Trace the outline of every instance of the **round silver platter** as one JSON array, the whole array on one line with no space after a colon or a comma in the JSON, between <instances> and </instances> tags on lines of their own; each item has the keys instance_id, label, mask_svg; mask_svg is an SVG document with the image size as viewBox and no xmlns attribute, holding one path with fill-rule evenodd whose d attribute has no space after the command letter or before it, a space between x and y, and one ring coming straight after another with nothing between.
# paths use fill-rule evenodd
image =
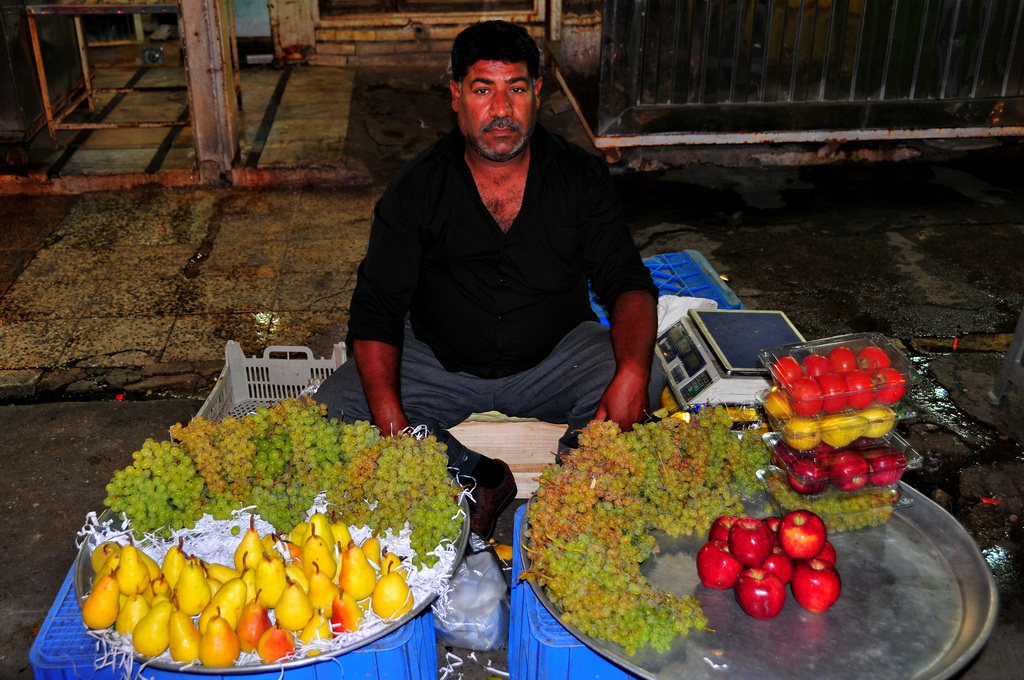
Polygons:
<instances>
[{"instance_id":1,"label":"round silver platter","mask_svg":"<svg viewBox=\"0 0 1024 680\"><path fill-rule=\"evenodd\" d=\"M660 552L643 563L644 574L660 589L699 597L712 630L676 637L673 648L661 654L646 647L629 656L620 645L588 636L571 626L567 627L584 645L638 677L656 680L728 678L758 680L837 680L888 677L906 680L935 680L952 677L977 655L991 634L999 604L995 582L973 539L946 511L916 490L901 483L901 491L912 503L895 511L890 521L883 526L829 535L836 548L843 589L840 599L825 613L815 614L802 609L789 593L785 609L771 621L759 621L743 613L731 592L702 587L696 574L695 555L705 540L693 538L673 539L662 533L655 533ZM529 584L548 612L558 619L561 610L548 599L542 587ZM531 564L524 548L518 547L525 569Z\"/></svg>"},{"instance_id":2,"label":"round silver platter","mask_svg":"<svg viewBox=\"0 0 1024 680\"><path fill-rule=\"evenodd\" d=\"M153 659L136 653L134 658L140 663L145 663L147 668L210 675L252 674L267 671L279 671L305 666L334 658L358 649L395 631L421 613L431 604L438 594L434 592L433 597L416 602L410 611L376 631L348 644L342 644L318 655L269 664L249 664L226 667L211 667L195 665L185 668L183 664L162 658ZM91 591L93 575L90 556L95 544L95 539L83 543L74 563L73 584L80 603ZM456 558L446 576L451 579L464 551L470 534L468 501L463 497L460 504L464 513L462 531L456 543ZM103 522L114 517L107 509L98 519Z\"/></svg>"}]
</instances>

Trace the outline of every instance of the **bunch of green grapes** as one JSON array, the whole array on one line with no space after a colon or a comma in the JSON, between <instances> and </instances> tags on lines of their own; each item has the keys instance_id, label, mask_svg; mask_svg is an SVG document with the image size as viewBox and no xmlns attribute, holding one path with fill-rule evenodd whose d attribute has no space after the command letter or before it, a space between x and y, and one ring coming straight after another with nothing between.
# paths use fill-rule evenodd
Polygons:
<instances>
[{"instance_id":1,"label":"bunch of green grapes","mask_svg":"<svg viewBox=\"0 0 1024 680\"><path fill-rule=\"evenodd\" d=\"M410 542L420 564L432 567L437 557L426 554L444 541L453 541L461 534L463 520L459 515L458 490L453 484L447 468L448 460L445 446L432 435L421 439L413 436L385 437L352 456L342 470L341 483L328 491L327 498L339 514L353 524L369 526L379 531L390 529L400 531L407 522L411 531Z\"/></svg>"},{"instance_id":2,"label":"bunch of green grapes","mask_svg":"<svg viewBox=\"0 0 1024 680\"><path fill-rule=\"evenodd\" d=\"M185 526L207 513L216 519L225 519L242 507L256 506L256 512L282 532L289 531L304 518L318 493L339 485L346 458L369 446L380 435L369 423L341 424L335 419L326 418L326 407L308 398L284 400L241 417L230 416L216 422L197 417L185 425L177 424L170 429L174 442L148 442L141 452L136 453L136 464L116 474L105 503L114 510L126 513L137 530ZM173 507L188 509L187 516L171 516L161 505L152 503L157 493L173 493ZM175 464L155 465L148 461L155 451L173 451ZM179 478L187 473L188 485L183 485Z\"/></svg>"},{"instance_id":3,"label":"bunch of green grapes","mask_svg":"<svg viewBox=\"0 0 1024 680\"><path fill-rule=\"evenodd\" d=\"M542 473L536 499L528 509L527 551L532 563L522 577L544 586L548 595L562 610L562 619L590 636L617 642L631 654L646 645L663 652L669 648L675 636L708 625L697 599L656 590L640 572L640 564L654 553L655 543L648 530L657 528L673 536L705 534L716 516L742 513L742 492L753 487L754 471L768 463L768 451L759 438L739 435L731 429L732 420L723 408L713 408L687 420L674 418L634 426L631 432L621 432L612 422L592 422L580 433L580 447L559 466L549 466Z\"/></svg>"},{"instance_id":4,"label":"bunch of green grapes","mask_svg":"<svg viewBox=\"0 0 1024 680\"><path fill-rule=\"evenodd\" d=\"M140 450L133 453L133 464L116 472L106 487L107 495L104 504L117 514L123 513L131 519L133 528L140 533L157 532L169 535L169 529L193 528L196 522L204 513L202 497L204 482L197 472L192 460L183 450L167 441L159 442L147 438Z\"/></svg>"}]
</instances>

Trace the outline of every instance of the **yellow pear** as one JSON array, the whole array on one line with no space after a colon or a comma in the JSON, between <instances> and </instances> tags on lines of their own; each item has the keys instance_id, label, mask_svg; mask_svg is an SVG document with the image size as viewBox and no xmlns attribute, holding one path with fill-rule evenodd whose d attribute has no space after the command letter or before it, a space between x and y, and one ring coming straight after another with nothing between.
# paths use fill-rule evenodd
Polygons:
<instances>
[{"instance_id":1,"label":"yellow pear","mask_svg":"<svg viewBox=\"0 0 1024 680\"><path fill-rule=\"evenodd\" d=\"M341 550L345 547L351 539L349 528L342 520L336 520L330 524L335 544L340 546Z\"/></svg>"},{"instance_id":2,"label":"yellow pear","mask_svg":"<svg viewBox=\"0 0 1024 680\"><path fill-rule=\"evenodd\" d=\"M169 620L174 608L170 601L161 601L151 607L150 611L137 623L132 635L132 642L136 651L145 656L156 657L163 653L169 646Z\"/></svg>"},{"instance_id":3,"label":"yellow pear","mask_svg":"<svg viewBox=\"0 0 1024 680\"><path fill-rule=\"evenodd\" d=\"M212 598L211 603L219 607L221 616L225 618L233 629L236 625L242 610L247 600L247 587L245 583L239 576L224 583Z\"/></svg>"},{"instance_id":4,"label":"yellow pear","mask_svg":"<svg viewBox=\"0 0 1024 680\"><path fill-rule=\"evenodd\" d=\"M357 601L362 600L370 596L376 583L376 572L367 559L361 548L351 540L342 553L342 568L339 583L341 590L348 593Z\"/></svg>"},{"instance_id":5,"label":"yellow pear","mask_svg":"<svg viewBox=\"0 0 1024 680\"><path fill-rule=\"evenodd\" d=\"M289 579L298 583L302 589L308 593L309 587L309 583L301 564L296 562L290 562L285 565L286 574Z\"/></svg>"},{"instance_id":6,"label":"yellow pear","mask_svg":"<svg viewBox=\"0 0 1024 680\"><path fill-rule=\"evenodd\" d=\"M120 635L125 636L132 634L136 625L150 610L150 605L143 594L139 593L128 596L125 602L120 608L115 625L115 629Z\"/></svg>"},{"instance_id":7,"label":"yellow pear","mask_svg":"<svg viewBox=\"0 0 1024 680\"><path fill-rule=\"evenodd\" d=\"M114 573L122 593L128 595L143 592L149 584L152 578L149 569L143 559L141 551L133 545L129 545L123 547L120 553L119 563Z\"/></svg>"},{"instance_id":8,"label":"yellow pear","mask_svg":"<svg viewBox=\"0 0 1024 680\"><path fill-rule=\"evenodd\" d=\"M211 577L207 574L207 581L210 587L211 597L215 595L221 587L223 585L222 582L217 579Z\"/></svg>"},{"instance_id":9,"label":"yellow pear","mask_svg":"<svg viewBox=\"0 0 1024 680\"><path fill-rule=\"evenodd\" d=\"M374 568L379 569L381 560L381 544L379 539L376 535L372 535L363 542L361 549Z\"/></svg>"},{"instance_id":10,"label":"yellow pear","mask_svg":"<svg viewBox=\"0 0 1024 680\"><path fill-rule=\"evenodd\" d=\"M110 541L105 541L97 545L93 550L90 556L91 564L94 574L98 573L103 564L111 555L120 553L122 546L116 542Z\"/></svg>"},{"instance_id":11,"label":"yellow pear","mask_svg":"<svg viewBox=\"0 0 1024 680\"><path fill-rule=\"evenodd\" d=\"M332 539L329 541L319 534L316 525L311 524L310 533L302 547L302 566L307 578L317 569L322 572L333 575L337 567L333 537L328 527L328 536Z\"/></svg>"},{"instance_id":12,"label":"yellow pear","mask_svg":"<svg viewBox=\"0 0 1024 680\"><path fill-rule=\"evenodd\" d=\"M339 635L344 632L351 632L357 630L360 626L364 617L363 611L357 602L349 593L343 591L332 603L332 613L331 617L332 631L335 636Z\"/></svg>"},{"instance_id":13,"label":"yellow pear","mask_svg":"<svg viewBox=\"0 0 1024 680\"><path fill-rule=\"evenodd\" d=\"M400 557L394 553L384 549L381 554L380 569L381 574L385 574L397 570L403 569L403 565Z\"/></svg>"},{"instance_id":14,"label":"yellow pear","mask_svg":"<svg viewBox=\"0 0 1024 680\"><path fill-rule=\"evenodd\" d=\"M310 536L314 533L329 543L334 543L333 530L330 522L326 515L318 512L311 515L308 521L310 527L309 532Z\"/></svg>"},{"instance_id":15,"label":"yellow pear","mask_svg":"<svg viewBox=\"0 0 1024 680\"><path fill-rule=\"evenodd\" d=\"M288 534L287 538L289 541L301 547L305 541L309 534L310 525L309 522L303 522L295 526Z\"/></svg>"},{"instance_id":16,"label":"yellow pear","mask_svg":"<svg viewBox=\"0 0 1024 680\"><path fill-rule=\"evenodd\" d=\"M229 566L214 562L207 562L206 565L207 572L209 576L223 583L240 576L240 571Z\"/></svg>"},{"instance_id":17,"label":"yellow pear","mask_svg":"<svg viewBox=\"0 0 1024 680\"><path fill-rule=\"evenodd\" d=\"M188 559L180 574L175 591L174 600L178 608L188 615L193 616L200 614L212 599L212 592L204 569L198 558L193 557Z\"/></svg>"},{"instance_id":18,"label":"yellow pear","mask_svg":"<svg viewBox=\"0 0 1024 680\"><path fill-rule=\"evenodd\" d=\"M96 581L90 593L82 604L82 620L89 629L99 630L108 628L115 623L119 613L121 591L116 579L112 574L106 574Z\"/></svg>"},{"instance_id":19,"label":"yellow pear","mask_svg":"<svg viewBox=\"0 0 1024 680\"><path fill-rule=\"evenodd\" d=\"M220 616L220 608L211 601L203 610L200 614L197 623L197 627L201 634L205 633L208 627L209 621L216 616Z\"/></svg>"},{"instance_id":20,"label":"yellow pear","mask_svg":"<svg viewBox=\"0 0 1024 680\"><path fill-rule=\"evenodd\" d=\"M183 539L179 539L179 543L170 547L164 556L161 566L161 570L173 590L176 585L178 577L188 557L183 550Z\"/></svg>"},{"instance_id":21,"label":"yellow pear","mask_svg":"<svg viewBox=\"0 0 1024 680\"><path fill-rule=\"evenodd\" d=\"M268 610L257 598L250 598L243 609L236 627L236 632L239 638L242 651L249 652L255 650L260 638L265 631L272 626Z\"/></svg>"},{"instance_id":22,"label":"yellow pear","mask_svg":"<svg viewBox=\"0 0 1024 680\"><path fill-rule=\"evenodd\" d=\"M252 567L247 567L241 571L240 577L247 586L247 601L257 597L257 589L255 583L255 576L256 572Z\"/></svg>"},{"instance_id":23,"label":"yellow pear","mask_svg":"<svg viewBox=\"0 0 1024 680\"><path fill-rule=\"evenodd\" d=\"M269 533L261 537L261 541L265 552L277 552L277 545L279 541L278 537L273 533Z\"/></svg>"},{"instance_id":24,"label":"yellow pear","mask_svg":"<svg viewBox=\"0 0 1024 680\"><path fill-rule=\"evenodd\" d=\"M156 578L152 579L148 587L143 593L148 603L151 605L156 597L160 595L164 595L169 597L172 591L171 587L163 573L159 573Z\"/></svg>"},{"instance_id":25,"label":"yellow pear","mask_svg":"<svg viewBox=\"0 0 1024 680\"><path fill-rule=\"evenodd\" d=\"M96 580L105 575L110 574L119 566L120 558L120 551L109 555L96 573Z\"/></svg>"},{"instance_id":26,"label":"yellow pear","mask_svg":"<svg viewBox=\"0 0 1024 680\"><path fill-rule=\"evenodd\" d=\"M297 582L289 581L274 610L277 622L284 628L291 631L301 631L312 617L314 612L314 608L308 595Z\"/></svg>"},{"instance_id":27,"label":"yellow pear","mask_svg":"<svg viewBox=\"0 0 1024 680\"><path fill-rule=\"evenodd\" d=\"M309 585L308 594L311 602L316 609L321 609L329 606L333 600L340 592L339 587L333 580L332 576L320 571L317 569L309 577Z\"/></svg>"},{"instance_id":28,"label":"yellow pear","mask_svg":"<svg viewBox=\"0 0 1024 680\"><path fill-rule=\"evenodd\" d=\"M316 610L313 616L304 628L300 631L298 636L301 641L308 644L314 640L329 640L333 638L330 619L325 618L321 610ZM316 649L307 651L307 656L314 656L320 654L320 651Z\"/></svg>"},{"instance_id":29,"label":"yellow pear","mask_svg":"<svg viewBox=\"0 0 1024 680\"><path fill-rule=\"evenodd\" d=\"M203 666L216 667L228 667L233 666L241 651L240 642L238 636L225 619L219 616L214 616L209 622L206 632L201 635L198 647L198 657Z\"/></svg>"},{"instance_id":30,"label":"yellow pear","mask_svg":"<svg viewBox=\"0 0 1024 680\"><path fill-rule=\"evenodd\" d=\"M198 658L201 635L190 617L178 609L171 613L169 620L169 648L172 659L182 663L191 663Z\"/></svg>"},{"instance_id":31,"label":"yellow pear","mask_svg":"<svg viewBox=\"0 0 1024 680\"><path fill-rule=\"evenodd\" d=\"M160 573L160 568L157 562L145 552L139 549L139 557L146 567L149 573L151 580L156 578Z\"/></svg>"},{"instance_id":32,"label":"yellow pear","mask_svg":"<svg viewBox=\"0 0 1024 680\"><path fill-rule=\"evenodd\" d=\"M284 560L276 554L264 553L255 566L255 578L254 583L258 598L266 607L271 608L275 607L287 584L286 567Z\"/></svg>"},{"instance_id":33,"label":"yellow pear","mask_svg":"<svg viewBox=\"0 0 1024 680\"><path fill-rule=\"evenodd\" d=\"M234 552L234 566L239 573L246 566L254 566L259 558L265 551L259 534L254 527L254 516L250 516L250 527L246 531Z\"/></svg>"},{"instance_id":34,"label":"yellow pear","mask_svg":"<svg viewBox=\"0 0 1024 680\"><path fill-rule=\"evenodd\" d=\"M261 660L265 663L274 663L285 660L294 655L295 645L295 637L293 632L284 628L278 623L265 631L258 642L256 650Z\"/></svg>"},{"instance_id":35,"label":"yellow pear","mask_svg":"<svg viewBox=\"0 0 1024 680\"><path fill-rule=\"evenodd\" d=\"M401 573L397 571L392 571L382 576L378 580L371 596L371 608L379 616L386 619L395 619L411 610L413 603L413 594Z\"/></svg>"}]
</instances>

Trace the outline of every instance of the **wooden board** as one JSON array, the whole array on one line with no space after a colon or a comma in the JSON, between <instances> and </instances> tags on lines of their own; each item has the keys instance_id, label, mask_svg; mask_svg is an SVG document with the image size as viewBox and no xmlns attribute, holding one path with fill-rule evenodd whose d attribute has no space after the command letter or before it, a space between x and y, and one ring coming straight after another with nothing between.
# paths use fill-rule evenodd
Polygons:
<instances>
[{"instance_id":1,"label":"wooden board","mask_svg":"<svg viewBox=\"0 0 1024 680\"><path fill-rule=\"evenodd\" d=\"M486 456L503 460L507 463L515 476L518 489L517 498L529 498L538 487L537 479L545 465L554 464L559 439L565 431L567 425L533 421L512 421L492 422L466 421L449 430L457 439L468 447Z\"/></svg>"}]
</instances>

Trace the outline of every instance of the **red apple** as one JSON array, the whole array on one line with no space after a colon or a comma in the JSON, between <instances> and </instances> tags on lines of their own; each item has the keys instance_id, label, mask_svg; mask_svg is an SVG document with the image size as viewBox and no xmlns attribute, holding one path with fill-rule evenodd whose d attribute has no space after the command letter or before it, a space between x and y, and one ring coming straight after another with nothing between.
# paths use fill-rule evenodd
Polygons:
<instances>
[{"instance_id":1,"label":"red apple","mask_svg":"<svg viewBox=\"0 0 1024 680\"><path fill-rule=\"evenodd\" d=\"M765 569L759 568L749 568L742 571L734 590L735 598L745 613L759 620L768 620L777 615L783 608L786 598L786 587L778 576Z\"/></svg>"},{"instance_id":2,"label":"red apple","mask_svg":"<svg viewBox=\"0 0 1024 680\"><path fill-rule=\"evenodd\" d=\"M841 592L841 581L838 573L834 566L823 560L812 559L800 561L794 566L790 587L797 602L806 609L812 612L823 612L830 608L838 598ZM741 574L740 583L744 579Z\"/></svg>"},{"instance_id":3,"label":"red apple","mask_svg":"<svg viewBox=\"0 0 1024 680\"><path fill-rule=\"evenodd\" d=\"M748 517L741 517L735 521L729 531L728 542L729 551L740 563L747 567L760 567L771 552L775 540L767 526L759 519Z\"/></svg>"},{"instance_id":4,"label":"red apple","mask_svg":"<svg viewBox=\"0 0 1024 680\"><path fill-rule=\"evenodd\" d=\"M900 400L904 395L906 390L906 380L904 375L897 369L890 367L885 367L878 370L873 379L874 391L874 399L883 404L893 404Z\"/></svg>"},{"instance_id":5,"label":"red apple","mask_svg":"<svg viewBox=\"0 0 1024 680\"><path fill-rule=\"evenodd\" d=\"M832 365L828 358L819 354L809 354L802 359L801 364L806 375L812 377L817 377L821 375L832 371Z\"/></svg>"},{"instance_id":6,"label":"red apple","mask_svg":"<svg viewBox=\"0 0 1024 680\"><path fill-rule=\"evenodd\" d=\"M870 374L873 374L880 369L891 365L891 361L887 352L881 347L872 345L862 348L857 354L857 360L858 368L865 371Z\"/></svg>"},{"instance_id":7,"label":"red apple","mask_svg":"<svg viewBox=\"0 0 1024 680\"><path fill-rule=\"evenodd\" d=\"M792 574L793 566L793 560L779 545L773 547L772 552L763 563L761 568L765 569L776 575L785 584L789 582Z\"/></svg>"},{"instance_id":8,"label":"red apple","mask_svg":"<svg viewBox=\"0 0 1024 680\"><path fill-rule=\"evenodd\" d=\"M856 355L851 348L844 346L837 346L830 351L828 357L832 365L833 370L837 373L843 373L853 370L857 368L857 362Z\"/></svg>"},{"instance_id":9,"label":"red apple","mask_svg":"<svg viewBox=\"0 0 1024 680\"><path fill-rule=\"evenodd\" d=\"M790 487L799 493L807 495L813 495L823 492L827 487L829 479L829 469L814 458L807 458L801 457L793 460L787 469L787 479Z\"/></svg>"},{"instance_id":10,"label":"red apple","mask_svg":"<svg viewBox=\"0 0 1024 680\"><path fill-rule=\"evenodd\" d=\"M762 520L772 533L775 538L777 544L777 534L778 528L781 522L781 517L775 516L769 516Z\"/></svg>"},{"instance_id":11,"label":"red apple","mask_svg":"<svg viewBox=\"0 0 1024 680\"><path fill-rule=\"evenodd\" d=\"M818 555L815 556L815 559L826 561L835 566L837 562L837 556L836 551L833 545L830 541L826 540L825 544L821 551Z\"/></svg>"},{"instance_id":12,"label":"red apple","mask_svg":"<svg viewBox=\"0 0 1024 680\"><path fill-rule=\"evenodd\" d=\"M838 451L830 456L828 460L829 466L829 474L833 486L842 491L856 491L864 487L868 480L870 468L866 460L859 453L852 451Z\"/></svg>"},{"instance_id":13,"label":"red apple","mask_svg":"<svg viewBox=\"0 0 1024 680\"><path fill-rule=\"evenodd\" d=\"M822 549L826 541L826 527L820 516L806 509L799 509L788 513L783 517L778 531L779 545L791 558L800 560L814 558Z\"/></svg>"},{"instance_id":14,"label":"red apple","mask_svg":"<svg viewBox=\"0 0 1024 680\"><path fill-rule=\"evenodd\" d=\"M822 408L822 391L817 381L810 377L802 377L796 379L790 384L788 389L791 400L791 407L794 413L799 416L813 416Z\"/></svg>"},{"instance_id":15,"label":"red apple","mask_svg":"<svg viewBox=\"0 0 1024 680\"><path fill-rule=\"evenodd\" d=\"M735 585L741 572L744 568L729 551L728 544L720 540L714 540L706 543L698 552L696 562L698 575L703 585L712 589L723 590L729 589Z\"/></svg>"},{"instance_id":16,"label":"red apple","mask_svg":"<svg viewBox=\"0 0 1024 680\"><path fill-rule=\"evenodd\" d=\"M847 372L843 377L845 382L848 399L848 407L855 409L861 409L865 408L871 404L875 397L874 392L874 384L871 377L864 371L858 369Z\"/></svg>"},{"instance_id":17,"label":"red apple","mask_svg":"<svg viewBox=\"0 0 1024 680\"><path fill-rule=\"evenodd\" d=\"M822 409L828 413L838 413L847 407L848 402L847 389L847 385L843 377L836 373L830 372L817 376L816 379L822 392Z\"/></svg>"},{"instance_id":18,"label":"red apple","mask_svg":"<svg viewBox=\"0 0 1024 680\"><path fill-rule=\"evenodd\" d=\"M737 518L737 517L729 515L724 515L715 519L710 527L708 539L710 541L720 540L726 542L728 541L728 534L730 528Z\"/></svg>"},{"instance_id":19,"label":"red apple","mask_svg":"<svg viewBox=\"0 0 1024 680\"><path fill-rule=\"evenodd\" d=\"M869 478L870 483L877 486L885 486L896 483L901 477L907 465L907 460L902 451L891 447L879 447L862 451L861 454L868 464L871 471Z\"/></svg>"}]
</instances>

